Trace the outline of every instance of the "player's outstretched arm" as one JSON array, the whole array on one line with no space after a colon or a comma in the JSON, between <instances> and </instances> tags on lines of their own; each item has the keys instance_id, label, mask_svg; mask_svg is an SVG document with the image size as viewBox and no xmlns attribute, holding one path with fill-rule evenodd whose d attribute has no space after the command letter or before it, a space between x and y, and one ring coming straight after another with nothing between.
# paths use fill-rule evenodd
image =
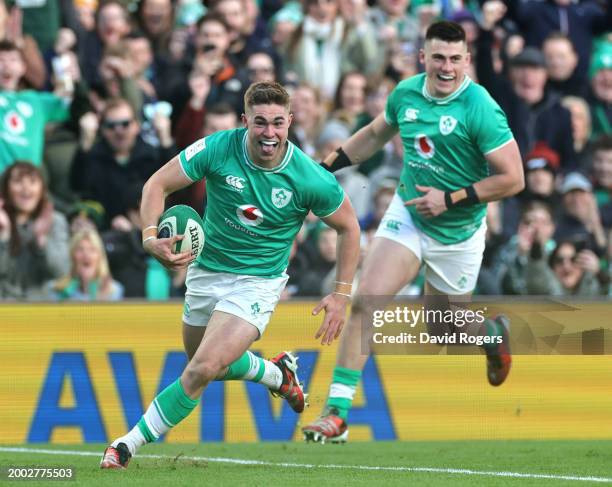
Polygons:
<instances>
[{"instance_id":1,"label":"player's outstretched arm","mask_svg":"<svg viewBox=\"0 0 612 487\"><path fill-rule=\"evenodd\" d=\"M336 284L334 292L324 297L313 311L313 315L319 314L321 310L325 310L325 316L322 324L315 335L316 339L321 338L321 344L331 344L333 340L339 337L346 319L346 306L350 299L352 284L360 255L360 228L353 208L349 199L345 196L342 204L336 212L322 220L338 232Z\"/></svg>"},{"instance_id":2,"label":"player's outstretched arm","mask_svg":"<svg viewBox=\"0 0 612 487\"><path fill-rule=\"evenodd\" d=\"M334 172L350 165L358 165L367 160L387 143L397 133L397 128L387 124L384 114L380 114L372 122L361 129L352 136L340 147L326 157L322 164L329 171Z\"/></svg>"},{"instance_id":3,"label":"player's outstretched arm","mask_svg":"<svg viewBox=\"0 0 612 487\"><path fill-rule=\"evenodd\" d=\"M170 194L193 183L184 173L180 166L179 158L176 156L158 170L145 184L142 195L140 213L143 227L142 236L144 249L166 267L172 270L176 270L189 264L192 259L190 252L173 254L172 249L177 241L183 239L182 235L169 238L157 239L157 224L160 216L164 210L165 198Z\"/></svg>"}]
</instances>

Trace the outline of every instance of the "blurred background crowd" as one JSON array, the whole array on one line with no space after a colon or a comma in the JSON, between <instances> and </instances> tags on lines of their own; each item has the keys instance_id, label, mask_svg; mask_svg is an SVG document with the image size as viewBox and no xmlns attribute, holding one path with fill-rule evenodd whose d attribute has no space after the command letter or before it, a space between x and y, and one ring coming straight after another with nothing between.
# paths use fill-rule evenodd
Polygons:
<instances>
[{"instance_id":1,"label":"blurred background crowd","mask_svg":"<svg viewBox=\"0 0 612 487\"><path fill-rule=\"evenodd\" d=\"M472 61L469 76L486 88L505 111L523 156L527 187L517 197L489 205L487 246L476 292L482 294L611 295L612 227L612 6L608 0L273 0L0 0L0 300L118 300L128 298L162 300L184 294L184 273L171 274L142 250L138 206L144 180L198 137L239 126L245 89L254 81L278 80L291 91L294 119L289 138L315 160L320 160L384 109L386 97L398 82L423 70L418 57L426 29L434 20L444 18L460 22L467 32ZM360 167L345 169L337 174L360 219L364 254L394 193L402 165L402 143L397 137ZM285 296L320 296L332 290L335 269L336 233L310 216L293 245ZM204 180L171 196L168 204L189 204L202 214L206 207L206 184ZM422 275L403 292L419 295L423 288Z\"/></svg>"}]
</instances>

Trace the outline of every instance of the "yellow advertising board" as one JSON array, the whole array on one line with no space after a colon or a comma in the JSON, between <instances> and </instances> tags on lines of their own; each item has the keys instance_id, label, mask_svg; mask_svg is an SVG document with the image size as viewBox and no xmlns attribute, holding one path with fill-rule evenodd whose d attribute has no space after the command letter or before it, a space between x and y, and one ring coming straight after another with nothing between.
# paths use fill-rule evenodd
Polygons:
<instances>
[{"instance_id":1,"label":"yellow advertising board","mask_svg":"<svg viewBox=\"0 0 612 487\"><path fill-rule=\"evenodd\" d=\"M0 442L6 444L45 442L107 442L134 425L157 392L177 378L185 364L180 327L181 305L177 304L78 304L1 305L0 312ZM612 360L604 355L515 355L512 373L504 385L495 389L486 382L484 356L420 355L399 356L378 355L368 361L349 420L352 440L366 440L612 438L612 395L610 391ZM300 376L310 394L311 407L299 417L281 400L272 398L262 385L237 381L213 383L204 394L201 405L164 439L169 442L227 441L285 441L300 438L299 425L316 417L324 404L335 357L335 347L322 347L313 338L321 319L310 314L315 303L280 303L263 338L253 348L263 356L272 356L283 350L294 350L300 355Z\"/></svg>"}]
</instances>

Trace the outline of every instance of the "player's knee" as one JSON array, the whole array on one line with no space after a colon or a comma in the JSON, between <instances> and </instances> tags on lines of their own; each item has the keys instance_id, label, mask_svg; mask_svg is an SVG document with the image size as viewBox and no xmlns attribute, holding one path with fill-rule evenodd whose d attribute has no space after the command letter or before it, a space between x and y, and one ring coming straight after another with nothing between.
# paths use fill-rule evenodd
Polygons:
<instances>
[{"instance_id":1,"label":"player's knee","mask_svg":"<svg viewBox=\"0 0 612 487\"><path fill-rule=\"evenodd\" d=\"M357 292L353 299L351 306L351 312L353 315L358 314L362 314L366 312L367 308L367 300L365 297L365 295L360 292Z\"/></svg>"},{"instance_id":2,"label":"player's knee","mask_svg":"<svg viewBox=\"0 0 612 487\"><path fill-rule=\"evenodd\" d=\"M186 379L192 384L199 386L204 385L214 380L222 369L223 368L221 362L210 358L203 360L192 360L188 365L185 370Z\"/></svg>"}]
</instances>

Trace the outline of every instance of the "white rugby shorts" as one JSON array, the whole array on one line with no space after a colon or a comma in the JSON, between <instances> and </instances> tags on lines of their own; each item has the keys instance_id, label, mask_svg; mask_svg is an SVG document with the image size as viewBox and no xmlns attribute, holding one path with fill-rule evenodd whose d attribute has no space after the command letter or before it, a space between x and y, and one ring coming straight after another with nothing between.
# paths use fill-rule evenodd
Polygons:
<instances>
[{"instance_id":1,"label":"white rugby shorts","mask_svg":"<svg viewBox=\"0 0 612 487\"><path fill-rule=\"evenodd\" d=\"M184 323L191 326L207 326L213 311L220 311L237 316L251 324L257 328L261 337L277 304L288 279L287 275L275 278L267 278L256 276L234 274L208 271L195 264L190 266L187 273L186 284L187 288L182 318Z\"/></svg>"},{"instance_id":2,"label":"white rugby shorts","mask_svg":"<svg viewBox=\"0 0 612 487\"><path fill-rule=\"evenodd\" d=\"M425 234L415 226L410 214L400 196L396 193L380 223L375 236L386 238L401 244L411 250L425 266L425 278L434 288L443 293L450 295L466 294L473 291L476 285L485 247L486 222L484 218L479 228L470 238L460 243L447 245L441 243Z\"/></svg>"}]
</instances>

